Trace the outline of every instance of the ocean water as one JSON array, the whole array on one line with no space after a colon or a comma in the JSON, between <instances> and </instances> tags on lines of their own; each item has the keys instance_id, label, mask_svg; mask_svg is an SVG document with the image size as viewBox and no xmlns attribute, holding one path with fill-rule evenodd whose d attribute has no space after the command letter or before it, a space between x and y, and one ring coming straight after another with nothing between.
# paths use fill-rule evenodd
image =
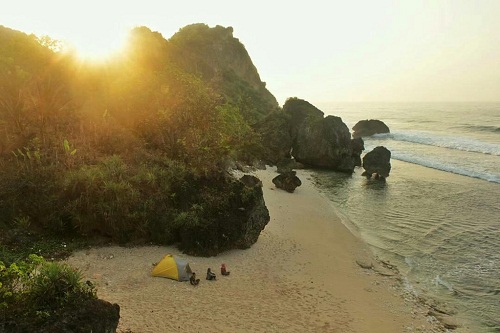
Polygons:
<instances>
[{"instance_id":1,"label":"ocean water","mask_svg":"<svg viewBox=\"0 0 500 333\"><path fill-rule=\"evenodd\" d=\"M363 168L357 168L353 175L317 170L315 177L319 186L335 207L346 224L370 245L377 256L396 265L416 294L439 303L441 307L456 313L456 317L465 321L473 333L500 332L500 103L400 103L374 104L354 103L316 105L327 114L340 116L350 129L361 119L378 119L387 123L391 133L365 139L365 153L377 146L384 146L392 152L390 176L383 182L361 176Z\"/></svg>"}]
</instances>

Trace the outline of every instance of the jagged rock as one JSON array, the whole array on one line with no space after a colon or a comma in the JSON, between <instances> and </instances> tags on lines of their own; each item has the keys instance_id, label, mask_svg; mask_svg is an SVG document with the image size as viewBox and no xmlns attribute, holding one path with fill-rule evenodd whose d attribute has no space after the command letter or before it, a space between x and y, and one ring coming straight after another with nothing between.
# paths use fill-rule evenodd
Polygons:
<instances>
[{"instance_id":1,"label":"jagged rock","mask_svg":"<svg viewBox=\"0 0 500 333\"><path fill-rule=\"evenodd\" d=\"M296 98L289 98L285 103L283 107L283 112L290 116L290 134L294 141L297 137L299 129L303 126L304 123L309 122L315 120L320 120L324 118L324 113L320 110L308 102L304 100Z\"/></svg>"},{"instance_id":2,"label":"jagged rock","mask_svg":"<svg viewBox=\"0 0 500 333\"><path fill-rule=\"evenodd\" d=\"M288 98L283 107L283 111L271 114L264 120L253 127L259 133L266 150L265 157L271 164L277 164L283 159L289 159L293 157L296 161L304 165L323 168L352 173L354 169L354 157L352 156L351 135L348 128L340 117L332 116L325 117L323 112L308 102L297 98Z\"/></svg>"},{"instance_id":3,"label":"jagged rock","mask_svg":"<svg viewBox=\"0 0 500 333\"><path fill-rule=\"evenodd\" d=\"M169 39L170 45L175 46L170 48L171 55L169 59L186 71L200 77L205 81L216 91L235 103L241 100L244 107L249 98L255 108L241 107L241 111L247 119L259 120L279 108L278 102L266 87L266 83L261 80L260 76L247 51L241 41L233 36L233 28L220 26L211 27L202 23L195 23L182 28ZM247 96L247 98L237 98L240 96Z\"/></svg>"},{"instance_id":4,"label":"jagged rock","mask_svg":"<svg viewBox=\"0 0 500 333\"><path fill-rule=\"evenodd\" d=\"M364 142L363 140L360 136L359 138L355 138L351 140L352 154L353 162L355 166L361 166L362 164L361 158L361 154L364 149Z\"/></svg>"},{"instance_id":5,"label":"jagged rock","mask_svg":"<svg viewBox=\"0 0 500 333\"><path fill-rule=\"evenodd\" d=\"M391 152L386 148L382 146L378 146L371 151L366 154L363 158L363 167L366 171L362 174L370 178L374 173L377 179L384 179L389 176L391 168L390 160L391 156Z\"/></svg>"},{"instance_id":6,"label":"jagged rock","mask_svg":"<svg viewBox=\"0 0 500 333\"><path fill-rule=\"evenodd\" d=\"M212 206L216 208L210 211L195 211L193 218L189 217L191 223L183 223L178 231L180 241L179 248L188 254L202 256L214 256L222 252L233 249L246 249L256 242L261 232L270 220L270 216L264 200L262 189L262 183L257 177L250 175L245 175L239 180L232 178L218 181L211 184L214 193L227 193L224 197L217 198L213 197L209 198L218 202Z\"/></svg>"},{"instance_id":7,"label":"jagged rock","mask_svg":"<svg viewBox=\"0 0 500 333\"><path fill-rule=\"evenodd\" d=\"M272 181L276 186L278 188L286 190L288 192L293 193L296 188L302 184L300 180L296 175L296 171L288 171L290 172L285 172L279 175L272 180Z\"/></svg>"},{"instance_id":8,"label":"jagged rock","mask_svg":"<svg viewBox=\"0 0 500 333\"><path fill-rule=\"evenodd\" d=\"M351 137L348 128L342 121L340 117L332 116L328 116L325 118L317 119L307 118L298 129L297 136L293 145L292 154L297 161L306 165L336 170L346 172L353 172L354 166L352 158Z\"/></svg>"},{"instance_id":9,"label":"jagged rock","mask_svg":"<svg viewBox=\"0 0 500 333\"><path fill-rule=\"evenodd\" d=\"M390 131L387 125L379 120L375 120L371 119L369 120L362 120L355 124L352 130L354 131L352 135L354 139L355 138L370 136L375 134L384 133L389 133Z\"/></svg>"}]
</instances>

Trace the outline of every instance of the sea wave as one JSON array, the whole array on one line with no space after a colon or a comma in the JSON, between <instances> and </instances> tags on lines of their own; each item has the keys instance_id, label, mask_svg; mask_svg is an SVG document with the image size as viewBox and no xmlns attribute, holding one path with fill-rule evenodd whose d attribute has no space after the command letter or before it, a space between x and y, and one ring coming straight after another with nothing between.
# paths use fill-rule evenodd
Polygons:
<instances>
[{"instance_id":1,"label":"sea wave","mask_svg":"<svg viewBox=\"0 0 500 333\"><path fill-rule=\"evenodd\" d=\"M483 132L500 133L500 127L491 125L463 125L459 126L456 126L456 128L459 128L469 130L474 132L478 131L479 132Z\"/></svg>"},{"instance_id":2,"label":"sea wave","mask_svg":"<svg viewBox=\"0 0 500 333\"><path fill-rule=\"evenodd\" d=\"M397 141L401 141L421 144L425 145L434 146L457 150L487 154L496 156L500 156L500 145L481 141L476 139L464 137L439 135L432 132L418 131L413 131L409 132L398 132L374 135L373 138L381 140L391 139Z\"/></svg>"},{"instance_id":3,"label":"sea wave","mask_svg":"<svg viewBox=\"0 0 500 333\"><path fill-rule=\"evenodd\" d=\"M414 155L410 153L392 152L392 158L406 162L416 164L435 169L453 173L461 175L485 180L490 182L499 183L500 185L500 174L495 174L481 170L474 170L472 169L454 165L441 161Z\"/></svg>"}]
</instances>

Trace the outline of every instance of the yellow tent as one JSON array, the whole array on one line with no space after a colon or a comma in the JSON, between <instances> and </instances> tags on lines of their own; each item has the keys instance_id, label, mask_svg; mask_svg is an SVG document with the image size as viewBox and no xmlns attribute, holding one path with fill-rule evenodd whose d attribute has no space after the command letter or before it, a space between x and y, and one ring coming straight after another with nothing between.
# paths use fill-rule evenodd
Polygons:
<instances>
[{"instance_id":1,"label":"yellow tent","mask_svg":"<svg viewBox=\"0 0 500 333\"><path fill-rule=\"evenodd\" d=\"M188 263L181 259L177 258L170 254L168 254L156 265L152 271L152 276L169 278L180 281L188 281L190 277L192 272Z\"/></svg>"}]
</instances>

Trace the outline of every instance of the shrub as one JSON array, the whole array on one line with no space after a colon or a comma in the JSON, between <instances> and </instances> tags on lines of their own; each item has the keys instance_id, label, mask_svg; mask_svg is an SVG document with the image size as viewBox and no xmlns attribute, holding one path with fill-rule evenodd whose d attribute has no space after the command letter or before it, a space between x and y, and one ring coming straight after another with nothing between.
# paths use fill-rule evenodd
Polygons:
<instances>
[{"instance_id":1,"label":"shrub","mask_svg":"<svg viewBox=\"0 0 500 333\"><path fill-rule=\"evenodd\" d=\"M57 321L62 309L76 306L88 300L98 299L93 284L82 283L82 277L80 272L66 265L53 262L47 262L41 257L31 254L27 261L20 261L7 266L0 261L0 331L27 331L22 328L35 327L44 323Z\"/></svg>"}]
</instances>

